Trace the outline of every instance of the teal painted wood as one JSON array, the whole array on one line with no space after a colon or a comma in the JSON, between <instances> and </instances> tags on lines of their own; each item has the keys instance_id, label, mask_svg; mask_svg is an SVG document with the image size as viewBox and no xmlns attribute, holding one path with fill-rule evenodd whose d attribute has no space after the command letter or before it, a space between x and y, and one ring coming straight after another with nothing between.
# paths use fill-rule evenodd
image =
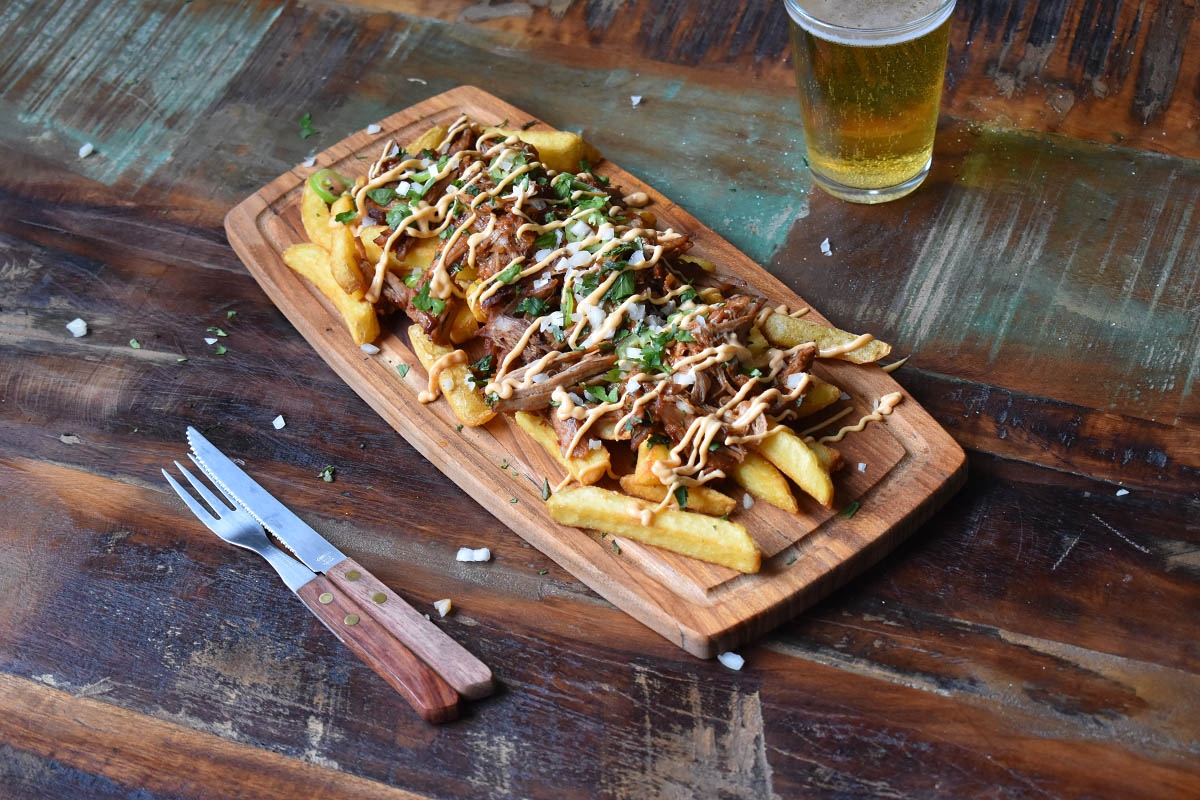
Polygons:
<instances>
[{"instance_id":1,"label":"teal painted wood","mask_svg":"<svg viewBox=\"0 0 1200 800\"><path fill-rule=\"evenodd\" d=\"M24 138L32 152L50 161L68 161L84 176L110 185L122 180L137 186L192 141L196 125L256 47L281 10L274 4L244 2L236 4L164 3L157 6L120 2L16 0L0 12L0 113L20 130L6 132L5 138ZM96 152L79 161L79 148L91 142Z\"/></svg>"}]
</instances>

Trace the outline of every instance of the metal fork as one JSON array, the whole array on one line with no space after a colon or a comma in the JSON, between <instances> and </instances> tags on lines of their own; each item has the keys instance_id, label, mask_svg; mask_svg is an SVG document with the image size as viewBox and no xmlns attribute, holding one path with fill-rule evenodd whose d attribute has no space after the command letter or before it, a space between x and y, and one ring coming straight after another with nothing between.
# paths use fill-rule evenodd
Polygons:
<instances>
[{"instance_id":1,"label":"metal fork","mask_svg":"<svg viewBox=\"0 0 1200 800\"><path fill-rule=\"evenodd\" d=\"M198 519L225 542L256 552L269 562L285 583L324 624L365 663L405 697L424 719L431 722L449 721L457 716L458 694L448 683L369 616L360 613L358 606L322 575L315 573L273 544L258 521L217 485L220 497L176 460L174 465L208 506L203 505L163 468L164 478Z\"/></svg>"}]
</instances>

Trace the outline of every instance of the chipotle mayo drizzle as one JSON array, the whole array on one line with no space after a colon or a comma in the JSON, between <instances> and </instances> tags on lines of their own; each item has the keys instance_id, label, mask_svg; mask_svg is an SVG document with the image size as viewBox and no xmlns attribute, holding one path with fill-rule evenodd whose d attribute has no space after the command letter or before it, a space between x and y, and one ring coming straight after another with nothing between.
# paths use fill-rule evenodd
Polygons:
<instances>
[{"instance_id":1,"label":"chipotle mayo drizzle","mask_svg":"<svg viewBox=\"0 0 1200 800\"><path fill-rule=\"evenodd\" d=\"M505 267L521 266L515 281L545 272L563 277L562 299L571 293L572 315L559 308L561 333L572 349L586 349L616 335L636 304L648 309L671 305L670 324L680 328L701 324L718 305L698 301L676 308L672 300L691 287L683 286L660 297L636 293L604 310L605 296L622 273L616 270L602 277L586 296L575 294L576 280L601 269L601 264L616 248L640 241L639 261L626 264L626 269L652 269L661 259L665 245L680 236L676 231L615 224L607 218L595 225L593 209L579 208L566 217L538 224L524 210L531 194L519 178L541 165L537 161L515 164L520 140L492 131L477 138L474 150L459 151L438 170L437 159L408 158L385 171L379 168L391 151L389 146L355 195L360 218L364 218L366 192L390 183L414 168L429 171L428 187L458 168L464 159L474 159L460 176L464 186L450 188L433 205L422 199L384 243L371 289L380 289L390 253L401 235L420 237L447 235L446 249L467 236L466 266L474 268L479 247L495 231L495 214L479 211L480 205L501 197L512 203L511 212L529 220L518 227L517 234L539 236L555 231L555 244L530 263L520 256ZM753 430L773 402L793 403L802 398L811 378L802 372L794 386L783 392L773 386L751 397L759 381L748 380L714 412L695 415L681 440L670 449L666 459L655 463L652 471L669 492L656 509L637 512L644 524L658 511L674 504L677 488L696 486L725 475L707 464L711 446L754 443L771 434L779 425L770 419ZM629 370L617 400L587 406L559 385L551 394L555 415L580 422L564 453L573 452L603 417L631 405L616 423L617 436L680 375L701 381L706 370L734 359L749 362L752 352L735 338L680 359L658 374ZM504 357L484 391L503 399L538 382L568 352L553 350L522 367L519 378L510 374L521 354L553 314L534 318L516 344ZM475 310L502 288L501 269L463 293L439 258L429 279L429 296L447 299L457 293ZM442 372L469 359L462 349L439 358L430 369L428 389L418 396L423 404L438 397ZM901 397L898 392L881 398L873 413L819 442L835 442L890 413ZM765 380L773 380L797 349L770 349ZM510 167L492 189L470 193L486 169L507 163ZM874 339L867 333L849 342L820 350L818 356L827 359L860 348ZM454 122L435 152L442 153L468 123L466 116ZM808 308L791 311L783 306L759 312L758 325L773 312L801 317ZM650 200L642 191L625 196L623 205L636 209ZM603 193L575 189L568 198L574 205ZM450 230L456 201L472 211ZM470 232L482 212L489 214L484 230ZM720 297L701 288L697 300ZM586 235L578 236L581 221L589 229ZM569 473L555 491L572 481Z\"/></svg>"}]
</instances>

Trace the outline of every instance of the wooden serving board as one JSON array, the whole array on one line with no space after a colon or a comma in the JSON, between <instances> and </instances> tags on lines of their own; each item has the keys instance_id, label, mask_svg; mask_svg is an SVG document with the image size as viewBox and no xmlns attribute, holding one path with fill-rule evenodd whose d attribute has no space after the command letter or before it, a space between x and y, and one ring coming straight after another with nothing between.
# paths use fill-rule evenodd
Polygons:
<instances>
[{"instance_id":1,"label":"wooden serving board","mask_svg":"<svg viewBox=\"0 0 1200 800\"><path fill-rule=\"evenodd\" d=\"M449 124L463 112L479 122L521 124L535 117L473 87L459 87L386 118L379 134L356 133L319 154L313 167L295 167L234 208L225 219L231 245L272 300L335 371L424 456L510 528L615 605L697 657L708 658L757 637L816 602L878 560L919 525L960 486L965 477L965 453L908 394L890 416L837 444L848 465L834 476L837 492L833 511L798 493L801 511L793 516L761 501L732 515L746 526L765 554L761 571L749 576L635 543L559 525L548 516L540 492L545 478L554 486L563 475L557 465L511 421L499 417L483 428L461 428L443 399L426 406L416 398L428 381L403 332L408 322L399 316L383 331L379 355L367 356L354 344L336 312L318 291L284 265L279 254L291 244L305 240L299 210L303 182L316 169L331 167L348 176L362 174L390 138L407 144L435 123ZM625 191L645 190L661 226L691 233L695 244L691 252L712 259L721 271L747 281L773 302L795 309L807 306L801 298L664 196L609 162L596 168ZM813 371L847 391L855 410L840 425L859 420L883 394L904 390L878 367L822 360ZM400 363L411 367L402 379L397 371ZM840 513L857 502L856 514Z\"/></svg>"}]
</instances>

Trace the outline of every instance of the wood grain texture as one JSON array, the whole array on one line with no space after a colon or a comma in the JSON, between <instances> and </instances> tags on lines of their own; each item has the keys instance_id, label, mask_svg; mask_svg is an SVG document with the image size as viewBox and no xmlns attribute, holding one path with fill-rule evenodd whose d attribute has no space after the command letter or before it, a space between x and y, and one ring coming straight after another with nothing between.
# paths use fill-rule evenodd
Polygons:
<instances>
[{"instance_id":1,"label":"wood grain texture","mask_svg":"<svg viewBox=\"0 0 1200 800\"><path fill-rule=\"evenodd\" d=\"M838 478L838 509L862 501L863 507L850 517L811 505L795 520L763 503L737 514L771 560L759 574L743 575L619 540L611 546L553 522L539 501L542 481L558 484L562 472L509 422L500 418L484 428L461 428L445 403L420 404L415 397L429 381L401 334L402 320L376 343L382 351L376 358L366 357L345 334L339 316L320 300L318 291L282 264L282 251L305 238L298 221L299 194L307 171L330 167L350 176L358 159L377 150L379 140L413 141L433 123L449 124L462 113L485 124L526 119L531 115L475 88L463 86L385 119L377 136L356 135L319 154L313 167L287 173L233 209L225 222L230 241L264 289L328 363L377 411L436 465L511 528L608 599L696 656L711 657L746 642L815 602L879 558L932 513L962 483L965 458L960 448L911 400L901 403L886 421L838 444L849 464L864 464L869 476L856 483ZM602 161L597 168L625 192L646 190L660 226L688 232L697 244L692 252L715 262L721 273L750 283L772 303L798 309L808 305L665 197L613 165ZM901 388L879 369L832 362L822 365L821 375L857 399L853 419L866 415L878 399ZM526 479L513 484L496 465L507 464ZM412 367L402 380L396 373L401 363Z\"/></svg>"}]
</instances>

